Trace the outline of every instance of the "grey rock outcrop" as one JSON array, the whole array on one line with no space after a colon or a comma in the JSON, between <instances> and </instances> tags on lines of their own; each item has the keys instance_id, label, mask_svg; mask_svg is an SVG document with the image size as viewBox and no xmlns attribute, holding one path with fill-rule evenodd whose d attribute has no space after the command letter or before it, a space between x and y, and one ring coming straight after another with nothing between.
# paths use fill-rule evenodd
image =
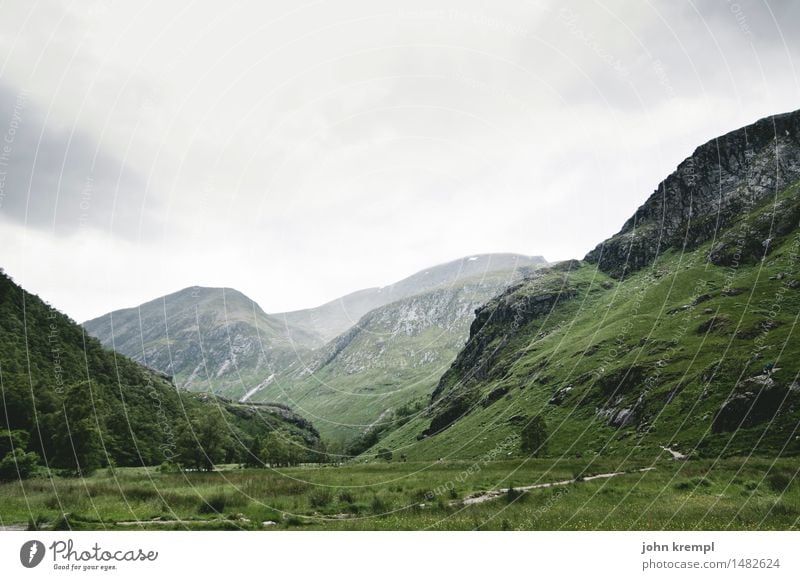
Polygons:
<instances>
[{"instance_id":1,"label":"grey rock outcrop","mask_svg":"<svg viewBox=\"0 0 800 580\"><path fill-rule=\"evenodd\" d=\"M733 224L738 217L800 177L800 110L762 119L751 125L728 133L701 146L658 186L650 197L623 226L619 232L586 254L585 261L598 264L600 269L615 277L622 277L625 273L639 270L651 264L658 255L668 249L692 249L715 238L718 231Z\"/></svg>"}]
</instances>

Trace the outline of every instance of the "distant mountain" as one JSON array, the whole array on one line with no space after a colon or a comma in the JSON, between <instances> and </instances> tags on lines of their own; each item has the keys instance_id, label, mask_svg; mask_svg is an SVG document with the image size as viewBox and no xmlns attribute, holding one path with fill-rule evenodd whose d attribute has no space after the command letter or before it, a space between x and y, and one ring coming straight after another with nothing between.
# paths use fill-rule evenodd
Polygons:
<instances>
[{"instance_id":1,"label":"distant mountain","mask_svg":"<svg viewBox=\"0 0 800 580\"><path fill-rule=\"evenodd\" d=\"M284 373L255 395L255 400L273 400L287 403L313 419L322 434L337 441L346 442L375 431L391 428L404 419L408 406L421 398L426 398L465 342L476 309L509 286L534 272L544 260L505 255L497 256L477 256L426 270L393 286L386 294L406 296L374 309L363 315L357 324L317 351L306 369ZM413 288L423 289L420 293L413 294Z\"/></svg>"},{"instance_id":2,"label":"distant mountain","mask_svg":"<svg viewBox=\"0 0 800 580\"><path fill-rule=\"evenodd\" d=\"M800 110L761 120L704 144L666 178L616 235L597 246L583 261L574 260L543 269L500 294L478 310L471 326L469 340L438 383L425 409L382 438L379 446L404 450L410 459L482 457L503 446L517 453L527 425L537 425L537 449L555 456L614 454L653 458L671 451L690 456L800 455L800 339L796 325L800 301Z\"/></svg>"},{"instance_id":3,"label":"distant mountain","mask_svg":"<svg viewBox=\"0 0 800 580\"><path fill-rule=\"evenodd\" d=\"M132 308L115 311L84 323L83 327L105 345L150 367L173 377L178 387L196 391L214 392L240 398L250 390L270 380L271 376L295 364L311 348L323 345L318 337L301 329L288 328L284 322L267 314L252 300L240 292L227 288L190 287Z\"/></svg>"},{"instance_id":4,"label":"distant mountain","mask_svg":"<svg viewBox=\"0 0 800 580\"><path fill-rule=\"evenodd\" d=\"M132 308L116 311L84 323L86 330L109 347L172 377L180 388L210 392L245 401L276 401L321 415L325 434L337 433L341 438L355 437L383 413L422 394L427 395L463 343L475 308L505 288L546 263L543 258L508 254L489 254L472 256L429 268L389 286L353 293L318 308L275 315L266 314L256 303L235 289L191 287ZM347 393L358 392L369 382L370 402L360 397L356 406L351 397L317 396L314 387L321 379ZM327 345L322 342L335 330L339 332Z\"/></svg>"},{"instance_id":5,"label":"distant mountain","mask_svg":"<svg viewBox=\"0 0 800 580\"><path fill-rule=\"evenodd\" d=\"M14 283L12 279L0 269L0 451L0 463L10 453L36 454L41 465L82 472L105 465L158 465L166 461L183 461L190 456L206 456L190 426L201 429L207 422L216 426L215 446L206 449L214 461L247 461L252 440L278 430L283 439L294 442L310 456L320 437L309 422L284 407L272 405L244 405L216 397L179 391L164 374L146 368L126 357L105 348L72 320ZM17 479L18 473L12 468L11 479Z\"/></svg>"},{"instance_id":6,"label":"distant mountain","mask_svg":"<svg viewBox=\"0 0 800 580\"><path fill-rule=\"evenodd\" d=\"M335 338L356 324L367 312L395 301L435 289L450 286L464 280L497 272L535 268L547 264L542 256L527 256L505 253L473 255L429 268L388 286L361 290L344 296L315 308L276 314L274 316L285 322L288 327L301 329L312 335L316 335L326 342Z\"/></svg>"}]
</instances>

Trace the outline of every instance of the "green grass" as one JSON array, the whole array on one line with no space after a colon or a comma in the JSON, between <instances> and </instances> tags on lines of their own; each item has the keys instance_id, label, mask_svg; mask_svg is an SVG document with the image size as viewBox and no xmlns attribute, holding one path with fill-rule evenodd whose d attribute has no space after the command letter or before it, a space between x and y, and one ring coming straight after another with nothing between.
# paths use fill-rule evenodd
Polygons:
<instances>
[{"instance_id":1,"label":"green grass","mask_svg":"<svg viewBox=\"0 0 800 580\"><path fill-rule=\"evenodd\" d=\"M0 485L0 524L26 525L33 520L39 528L108 529L209 529L440 530L748 529L798 529L800 498L796 462L790 460L742 459L646 462L639 460L601 458L592 460L558 459L352 464L336 467L294 468L277 471L229 468L210 473L162 473L155 469L128 468L102 471L87 479L39 478ZM520 492L519 487L619 471L631 472L614 478L578 481L564 486ZM508 488L515 490L483 504L464 506L460 500L477 492ZM655 467L651 471L633 472L644 467ZM263 521L276 522L266 528Z\"/></svg>"}]
</instances>

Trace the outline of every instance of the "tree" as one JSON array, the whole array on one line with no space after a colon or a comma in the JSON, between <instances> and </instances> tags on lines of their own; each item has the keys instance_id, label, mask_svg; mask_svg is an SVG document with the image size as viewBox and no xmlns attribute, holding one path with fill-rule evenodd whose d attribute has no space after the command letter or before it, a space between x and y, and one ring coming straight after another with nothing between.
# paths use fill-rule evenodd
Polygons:
<instances>
[{"instance_id":1,"label":"tree","mask_svg":"<svg viewBox=\"0 0 800 580\"><path fill-rule=\"evenodd\" d=\"M66 392L60 412L56 412L54 419L55 427L52 433L53 455L53 465L68 469L78 476L89 475L102 464L103 458L101 431L103 420L103 413L94 405L97 399L90 382L86 381L71 386Z\"/></svg>"},{"instance_id":2,"label":"tree","mask_svg":"<svg viewBox=\"0 0 800 580\"><path fill-rule=\"evenodd\" d=\"M546 423L543 417L537 415L531 418L527 424L523 428L521 434L521 447L522 451L531 456L540 456L546 452L547 442L548 436Z\"/></svg>"},{"instance_id":3,"label":"tree","mask_svg":"<svg viewBox=\"0 0 800 580\"><path fill-rule=\"evenodd\" d=\"M393 456L392 452L385 448L379 448L376 452L376 457L383 460L387 461L391 461Z\"/></svg>"},{"instance_id":4,"label":"tree","mask_svg":"<svg viewBox=\"0 0 800 580\"><path fill-rule=\"evenodd\" d=\"M273 467L284 467L298 464L302 458L302 451L300 443L276 431L272 431L264 437L261 456L267 464Z\"/></svg>"},{"instance_id":5,"label":"tree","mask_svg":"<svg viewBox=\"0 0 800 580\"><path fill-rule=\"evenodd\" d=\"M23 430L14 430L0 429L0 457L2 457L16 449L26 449L30 440L30 436L28 432Z\"/></svg>"},{"instance_id":6,"label":"tree","mask_svg":"<svg viewBox=\"0 0 800 580\"><path fill-rule=\"evenodd\" d=\"M229 427L223 419L219 409L209 408L195 411L188 422L184 424L178 436L177 441L178 456L180 461L184 466L205 471L213 470L214 464L223 461L231 444L231 439L229 433Z\"/></svg>"},{"instance_id":7,"label":"tree","mask_svg":"<svg viewBox=\"0 0 800 580\"><path fill-rule=\"evenodd\" d=\"M0 481L11 481L25 479L29 477L38 463L39 459L38 453L30 452L26 453L23 449L17 448L14 451L7 453L0 462Z\"/></svg>"}]
</instances>

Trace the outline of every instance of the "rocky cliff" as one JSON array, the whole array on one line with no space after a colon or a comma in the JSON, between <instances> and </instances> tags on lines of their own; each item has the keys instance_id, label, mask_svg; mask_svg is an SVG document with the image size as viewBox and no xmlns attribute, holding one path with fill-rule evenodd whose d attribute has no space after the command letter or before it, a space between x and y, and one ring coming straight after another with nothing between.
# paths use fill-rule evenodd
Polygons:
<instances>
[{"instance_id":1,"label":"rocky cliff","mask_svg":"<svg viewBox=\"0 0 800 580\"><path fill-rule=\"evenodd\" d=\"M655 258L668 249L692 249L715 238L760 202L775 195L800 177L800 110L765 118L710 141L701 146L658 186L648 199L623 226L619 232L587 254L584 260L598 265L600 269L618 278L652 264Z\"/></svg>"}]
</instances>

